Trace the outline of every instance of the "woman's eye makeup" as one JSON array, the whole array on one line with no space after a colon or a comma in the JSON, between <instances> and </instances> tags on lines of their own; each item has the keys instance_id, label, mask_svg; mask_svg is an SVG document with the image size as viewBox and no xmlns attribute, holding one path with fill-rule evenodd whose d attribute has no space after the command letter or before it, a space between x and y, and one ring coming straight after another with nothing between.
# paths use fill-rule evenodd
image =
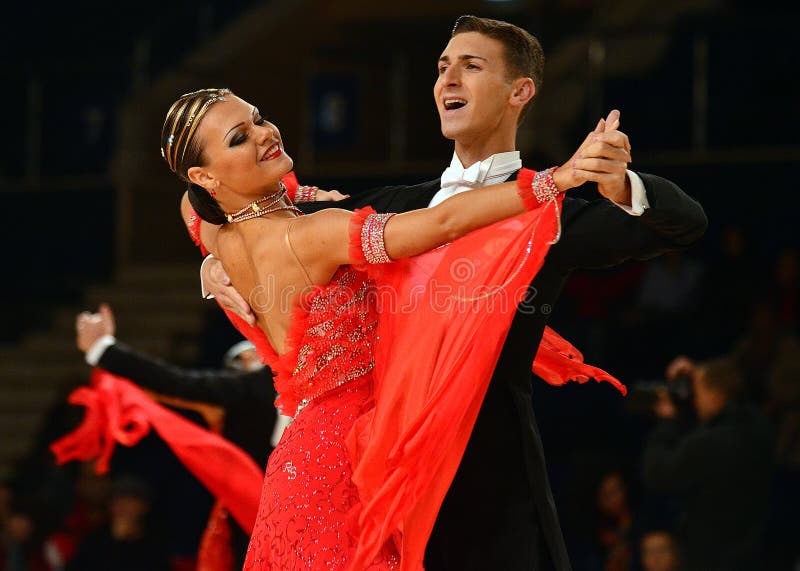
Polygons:
<instances>
[{"instance_id":1,"label":"woman's eye makeup","mask_svg":"<svg viewBox=\"0 0 800 571\"><path fill-rule=\"evenodd\" d=\"M243 130L236 134L231 138L230 145L231 147L239 145L243 143L247 140L248 136L247 130ZM259 114L253 117L253 124L260 126L267 122L267 118Z\"/></svg>"},{"instance_id":2,"label":"woman's eye makeup","mask_svg":"<svg viewBox=\"0 0 800 571\"><path fill-rule=\"evenodd\" d=\"M231 138L230 147L239 145L247 140L247 132L240 132L236 134Z\"/></svg>"}]
</instances>

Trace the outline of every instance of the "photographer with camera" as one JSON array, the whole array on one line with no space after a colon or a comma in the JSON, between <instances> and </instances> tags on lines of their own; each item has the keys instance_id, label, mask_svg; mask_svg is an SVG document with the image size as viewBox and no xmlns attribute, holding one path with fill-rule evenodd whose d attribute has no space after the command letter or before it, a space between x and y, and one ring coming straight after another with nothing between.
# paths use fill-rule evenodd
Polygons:
<instances>
[{"instance_id":1,"label":"photographer with camera","mask_svg":"<svg viewBox=\"0 0 800 571\"><path fill-rule=\"evenodd\" d=\"M772 469L772 440L769 422L755 407L740 400L742 389L742 375L736 362L731 358L723 357L696 364L684 357L678 357L667 369L667 381L690 378L690 394L687 402L691 403L694 415L679 414L680 408L671 395L676 393L666 387L658 390L653 410L659 420L647 443L643 458L644 485L652 491L674 493L682 499L683 516L679 532L687 570L726 571L759 569L758 559L768 504L769 483Z\"/></svg>"}]
</instances>

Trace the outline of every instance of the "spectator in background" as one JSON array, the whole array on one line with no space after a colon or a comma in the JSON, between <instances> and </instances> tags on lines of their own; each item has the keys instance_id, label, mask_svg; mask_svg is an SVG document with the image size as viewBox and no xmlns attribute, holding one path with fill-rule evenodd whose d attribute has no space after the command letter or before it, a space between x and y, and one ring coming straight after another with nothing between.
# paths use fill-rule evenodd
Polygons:
<instances>
[{"instance_id":1,"label":"spectator in background","mask_svg":"<svg viewBox=\"0 0 800 571\"><path fill-rule=\"evenodd\" d=\"M169 561L167 552L150 526L147 516L150 509L151 496L148 486L140 479L122 475L113 481L109 508L110 522L87 537L81 544L76 555L67 566L67 571L169 571Z\"/></svg>"},{"instance_id":2,"label":"spectator in background","mask_svg":"<svg viewBox=\"0 0 800 571\"><path fill-rule=\"evenodd\" d=\"M55 571L45 559L39 524L41 510L37 509L34 502L26 498L15 497L8 489L8 505L3 524L0 546L0 571Z\"/></svg>"},{"instance_id":3,"label":"spectator in background","mask_svg":"<svg viewBox=\"0 0 800 571\"><path fill-rule=\"evenodd\" d=\"M576 462L572 481L568 483L565 499L569 507L564 522L572 566L575 571L630 571L634 563L635 538L637 522L632 502L629 481L619 462L611 457L615 454L608 449L585 454Z\"/></svg>"},{"instance_id":4,"label":"spectator in background","mask_svg":"<svg viewBox=\"0 0 800 571\"><path fill-rule=\"evenodd\" d=\"M108 505L111 480L107 475L98 475L95 470L94 462L85 462L80 464L79 470L74 488L73 501L62 521L53 532L48 535L45 544L45 555L50 565L55 569L62 569L75 555L80 544L88 535L106 524L108 519Z\"/></svg>"},{"instance_id":5,"label":"spectator in background","mask_svg":"<svg viewBox=\"0 0 800 571\"><path fill-rule=\"evenodd\" d=\"M730 571L759 569L757 562L767 513L769 483L772 470L771 433L767 419L752 406L739 401L742 385L741 373L733 358L719 358L696 365L684 359L682 367L670 367L668 377L674 378L681 373L688 373L692 379L692 401L699 425L677 417L677 407L665 389L660 392L655 411L660 420L648 441L643 458L644 483L650 490L677 493L683 500L684 513L679 535L687 569L691 571Z\"/></svg>"},{"instance_id":6,"label":"spectator in background","mask_svg":"<svg viewBox=\"0 0 800 571\"><path fill-rule=\"evenodd\" d=\"M640 560L642 571L681 571L681 566L680 553L677 540L670 530L659 529L651 529L642 534L639 542Z\"/></svg>"},{"instance_id":7,"label":"spectator in background","mask_svg":"<svg viewBox=\"0 0 800 571\"><path fill-rule=\"evenodd\" d=\"M632 561L632 549L630 537L633 523L633 515L629 505L627 485L620 471L613 471L605 474L601 479L596 491L596 505L599 518L597 530L597 539L603 554L603 571L625 571L629 569Z\"/></svg>"}]
</instances>

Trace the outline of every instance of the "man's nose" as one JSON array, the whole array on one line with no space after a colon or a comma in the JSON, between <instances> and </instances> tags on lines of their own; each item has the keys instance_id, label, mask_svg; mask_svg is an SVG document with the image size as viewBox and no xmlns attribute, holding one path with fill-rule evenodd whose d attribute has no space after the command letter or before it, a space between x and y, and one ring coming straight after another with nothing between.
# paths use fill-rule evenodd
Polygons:
<instances>
[{"instance_id":1,"label":"man's nose","mask_svg":"<svg viewBox=\"0 0 800 571\"><path fill-rule=\"evenodd\" d=\"M460 82L460 73L457 66L449 66L444 73L444 81L445 85L449 86L458 85Z\"/></svg>"}]
</instances>

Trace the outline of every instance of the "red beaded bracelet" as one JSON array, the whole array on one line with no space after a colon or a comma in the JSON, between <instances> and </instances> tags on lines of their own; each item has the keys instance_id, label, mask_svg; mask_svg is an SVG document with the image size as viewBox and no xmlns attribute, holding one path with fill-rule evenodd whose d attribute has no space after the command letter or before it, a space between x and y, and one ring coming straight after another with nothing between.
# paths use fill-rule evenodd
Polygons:
<instances>
[{"instance_id":1,"label":"red beaded bracelet","mask_svg":"<svg viewBox=\"0 0 800 571\"><path fill-rule=\"evenodd\" d=\"M517 183L519 191L519 195L523 201L524 205L527 210L533 210L545 203L554 200L560 192L553 178L553 174L558 167L553 167L537 172L529 169L523 168L519 171L517 178Z\"/></svg>"}]
</instances>

